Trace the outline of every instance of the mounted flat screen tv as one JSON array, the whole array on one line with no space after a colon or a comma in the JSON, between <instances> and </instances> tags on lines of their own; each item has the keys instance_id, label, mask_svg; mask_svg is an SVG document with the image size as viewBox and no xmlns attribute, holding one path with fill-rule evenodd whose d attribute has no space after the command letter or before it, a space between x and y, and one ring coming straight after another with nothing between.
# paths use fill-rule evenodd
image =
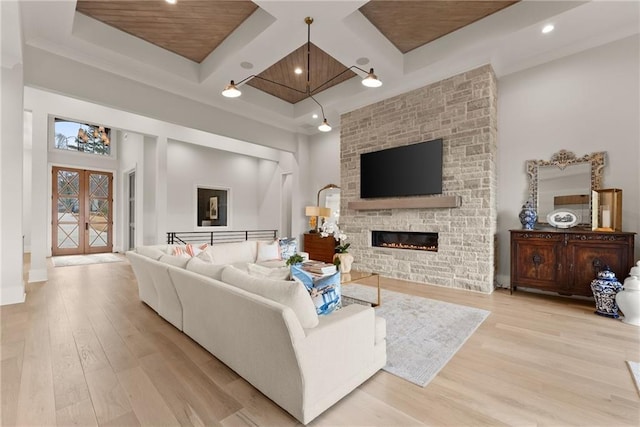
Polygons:
<instances>
[{"instance_id":1,"label":"mounted flat screen tv","mask_svg":"<svg viewBox=\"0 0 640 427\"><path fill-rule=\"evenodd\" d=\"M442 139L429 141L362 154L360 158L361 171L360 196L364 199L368 198L430 195L442 193L442 173L443 143Z\"/></svg>"}]
</instances>

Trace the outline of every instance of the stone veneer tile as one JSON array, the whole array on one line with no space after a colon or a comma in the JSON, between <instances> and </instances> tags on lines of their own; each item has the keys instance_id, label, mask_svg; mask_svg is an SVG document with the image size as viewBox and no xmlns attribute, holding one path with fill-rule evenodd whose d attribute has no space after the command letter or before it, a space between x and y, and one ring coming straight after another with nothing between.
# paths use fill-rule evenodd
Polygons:
<instances>
[{"instance_id":1,"label":"stone veneer tile","mask_svg":"<svg viewBox=\"0 0 640 427\"><path fill-rule=\"evenodd\" d=\"M496 191L497 115L497 84L492 67L486 65L412 91L342 115L341 120L341 177L342 197L341 223L352 244L350 251L356 259L355 268L369 269L387 276L419 282L491 293L494 287L494 235L496 231L497 209ZM450 209L392 209L373 211L355 211L348 208L348 201L359 200L360 178L360 154L443 137L443 195L459 195L462 199L462 207ZM370 244L370 231L374 229L439 232L439 252L426 252L372 248Z\"/></svg>"}]
</instances>

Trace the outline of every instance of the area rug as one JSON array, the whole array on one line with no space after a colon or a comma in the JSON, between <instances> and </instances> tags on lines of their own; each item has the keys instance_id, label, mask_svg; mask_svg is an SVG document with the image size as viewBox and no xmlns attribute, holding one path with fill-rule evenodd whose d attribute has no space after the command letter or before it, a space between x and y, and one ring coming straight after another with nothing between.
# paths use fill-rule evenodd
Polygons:
<instances>
[{"instance_id":1,"label":"area rug","mask_svg":"<svg viewBox=\"0 0 640 427\"><path fill-rule=\"evenodd\" d=\"M640 396L640 363L631 361L626 361L627 364L635 384L637 392Z\"/></svg>"},{"instance_id":2,"label":"area rug","mask_svg":"<svg viewBox=\"0 0 640 427\"><path fill-rule=\"evenodd\" d=\"M52 257L52 262L55 267L84 265L102 263L106 263L119 262L123 261L123 258L112 253L98 253L100 254L80 255L58 256Z\"/></svg>"},{"instance_id":3,"label":"area rug","mask_svg":"<svg viewBox=\"0 0 640 427\"><path fill-rule=\"evenodd\" d=\"M375 308L376 314L386 320L387 330L387 364L383 369L388 372L420 386L425 387L447 363L488 316L490 312L485 310L408 295L382 289L382 304ZM350 284L342 289L345 301L349 302L349 297L371 301L376 300L376 289L369 286Z\"/></svg>"}]
</instances>

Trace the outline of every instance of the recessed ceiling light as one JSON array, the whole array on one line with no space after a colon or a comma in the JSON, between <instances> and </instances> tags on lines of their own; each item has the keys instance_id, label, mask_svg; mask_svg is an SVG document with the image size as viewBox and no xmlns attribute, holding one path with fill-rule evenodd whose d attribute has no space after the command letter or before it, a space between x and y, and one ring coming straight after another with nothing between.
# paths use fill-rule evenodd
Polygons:
<instances>
[{"instance_id":1,"label":"recessed ceiling light","mask_svg":"<svg viewBox=\"0 0 640 427\"><path fill-rule=\"evenodd\" d=\"M298 74L302 74L303 70L299 67L297 67L294 69L294 73L300 75Z\"/></svg>"},{"instance_id":2,"label":"recessed ceiling light","mask_svg":"<svg viewBox=\"0 0 640 427\"><path fill-rule=\"evenodd\" d=\"M361 65L366 65L370 62L369 58L363 57L356 59L356 64Z\"/></svg>"},{"instance_id":3,"label":"recessed ceiling light","mask_svg":"<svg viewBox=\"0 0 640 427\"><path fill-rule=\"evenodd\" d=\"M177 2L177 0L165 0L167 3L172 4L176 4Z\"/></svg>"},{"instance_id":4,"label":"recessed ceiling light","mask_svg":"<svg viewBox=\"0 0 640 427\"><path fill-rule=\"evenodd\" d=\"M313 119L317 119L318 118L318 114L313 114L312 117Z\"/></svg>"},{"instance_id":5,"label":"recessed ceiling light","mask_svg":"<svg viewBox=\"0 0 640 427\"><path fill-rule=\"evenodd\" d=\"M552 32L554 29L554 25L550 24L548 24L544 26L542 30L542 33L545 34Z\"/></svg>"},{"instance_id":6,"label":"recessed ceiling light","mask_svg":"<svg viewBox=\"0 0 640 427\"><path fill-rule=\"evenodd\" d=\"M251 63L246 61L244 61L240 63L240 66L245 69L251 69L255 66Z\"/></svg>"}]
</instances>

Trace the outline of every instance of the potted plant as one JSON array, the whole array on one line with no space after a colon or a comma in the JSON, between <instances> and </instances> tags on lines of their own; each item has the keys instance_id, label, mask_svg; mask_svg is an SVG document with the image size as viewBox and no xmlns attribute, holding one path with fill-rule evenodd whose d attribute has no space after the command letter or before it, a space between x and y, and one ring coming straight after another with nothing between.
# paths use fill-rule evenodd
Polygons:
<instances>
[{"instance_id":1,"label":"potted plant","mask_svg":"<svg viewBox=\"0 0 640 427\"><path fill-rule=\"evenodd\" d=\"M304 258L299 254L295 253L297 254L292 255L287 259L286 264L288 266L299 264L303 262L304 262Z\"/></svg>"}]
</instances>

